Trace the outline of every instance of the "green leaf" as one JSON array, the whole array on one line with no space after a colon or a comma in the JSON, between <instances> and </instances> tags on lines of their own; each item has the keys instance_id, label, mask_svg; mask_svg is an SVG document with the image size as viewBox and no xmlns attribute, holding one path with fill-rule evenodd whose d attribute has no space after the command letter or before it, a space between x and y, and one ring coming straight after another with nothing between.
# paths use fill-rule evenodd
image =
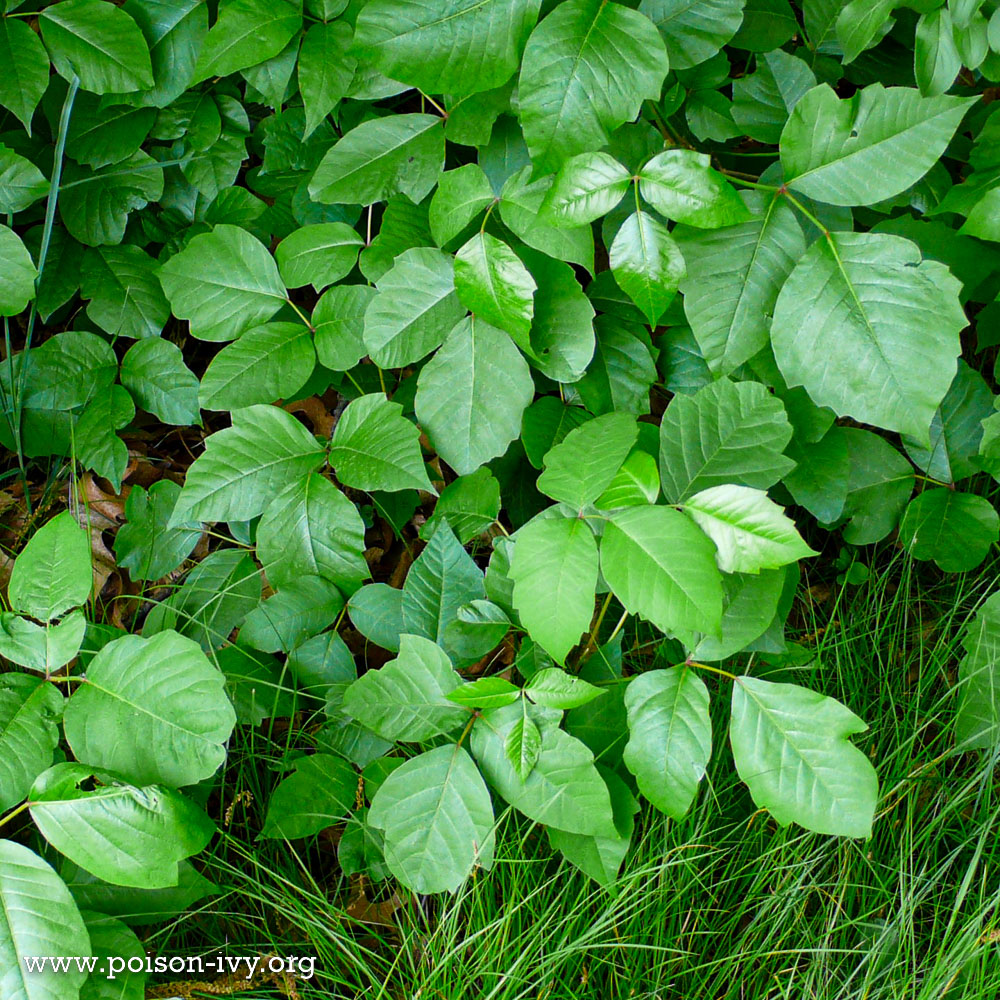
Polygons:
<instances>
[{"instance_id":1,"label":"green leaf","mask_svg":"<svg viewBox=\"0 0 1000 1000\"><path fill-rule=\"evenodd\" d=\"M769 499L764 491L731 484L704 489L685 501L684 508L716 545L718 567L728 573L757 573L764 569L776 568L817 553L802 540L793 521L786 516L781 507Z\"/></svg>"},{"instance_id":2,"label":"green leaf","mask_svg":"<svg viewBox=\"0 0 1000 1000\"><path fill-rule=\"evenodd\" d=\"M855 428L843 428L847 446L850 470L843 513L850 519L843 529L843 539L851 545L865 545L881 540L895 528L912 493L915 481L912 466L889 442L872 432Z\"/></svg>"},{"instance_id":3,"label":"green leaf","mask_svg":"<svg viewBox=\"0 0 1000 1000\"><path fill-rule=\"evenodd\" d=\"M246 330L270 319L286 299L286 292L275 263L263 244L241 228L230 225L217 225L212 232L195 236L184 250L170 258L160 269L159 276L173 312L179 318L189 320L192 335L202 340L217 341L233 340Z\"/></svg>"},{"instance_id":4,"label":"green leaf","mask_svg":"<svg viewBox=\"0 0 1000 1000\"><path fill-rule=\"evenodd\" d=\"M641 195L662 215L677 222L703 229L713 229L744 222L750 218L750 213L736 191L723 176L711 168L709 155L682 148L673 148L658 154L648 161L638 173Z\"/></svg>"},{"instance_id":5,"label":"green leaf","mask_svg":"<svg viewBox=\"0 0 1000 1000\"><path fill-rule=\"evenodd\" d=\"M302 24L301 6L284 0L231 0L219 9L218 19L209 32L201 49L194 75L195 82L214 76L226 76L237 71L263 62L279 54L299 31Z\"/></svg>"},{"instance_id":6,"label":"green leaf","mask_svg":"<svg viewBox=\"0 0 1000 1000\"><path fill-rule=\"evenodd\" d=\"M546 195L552 184L551 176L530 181L531 166L524 166L507 178L503 185L499 205L499 212L502 222L529 247L539 251L556 261L579 265L594 273L594 236L590 226L557 226L543 216L542 209ZM535 264L519 251L537 282L541 283L542 279Z\"/></svg>"},{"instance_id":7,"label":"green leaf","mask_svg":"<svg viewBox=\"0 0 1000 1000\"><path fill-rule=\"evenodd\" d=\"M430 192L443 168L444 156L443 119L427 114L397 114L362 123L347 133L327 152L309 184L309 195L315 202L371 205L398 193L404 194L417 203Z\"/></svg>"},{"instance_id":8,"label":"green leaf","mask_svg":"<svg viewBox=\"0 0 1000 1000\"><path fill-rule=\"evenodd\" d=\"M88 973L71 961L65 972L46 967L44 971L28 973L23 959L27 956L53 955L86 958L92 954L87 930L71 895L64 882L48 864L25 846L10 840L0 840L0 938L5 943L0 955L0 979L12 1000L75 1000Z\"/></svg>"},{"instance_id":9,"label":"green leaf","mask_svg":"<svg viewBox=\"0 0 1000 1000\"><path fill-rule=\"evenodd\" d=\"M23 801L36 777L52 764L54 752L59 742L58 722L63 710L64 699L53 683L21 673L8 673L0 676L0 811L5 811Z\"/></svg>"},{"instance_id":10,"label":"green leaf","mask_svg":"<svg viewBox=\"0 0 1000 1000\"><path fill-rule=\"evenodd\" d=\"M722 378L690 396L676 395L666 410L660 429L660 473L664 494L669 502L679 502L708 487L729 483L765 489L787 474L795 465L781 453L792 437L792 430L780 400L770 394L764 386L755 382L734 383Z\"/></svg>"},{"instance_id":11,"label":"green leaf","mask_svg":"<svg viewBox=\"0 0 1000 1000\"><path fill-rule=\"evenodd\" d=\"M518 88L520 96L519 117L536 170L550 173L571 156L603 147L616 127L637 117L643 99L657 100L669 64L661 38L647 16L618 4L597 0L566 0L545 17L532 33L525 48Z\"/></svg>"},{"instance_id":12,"label":"green leaf","mask_svg":"<svg viewBox=\"0 0 1000 1000\"><path fill-rule=\"evenodd\" d=\"M1000 594L993 593L978 609L974 618L964 629L961 641L966 652L958 666L958 706L955 719L956 744L962 749L993 749L1000 740L1000 703L998 673L1000 661Z\"/></svg>"},{"instance_id":13,"label":"green leaf","mask_svg":"<svg viewBox=\"0 0 1000 1000\"><path fill-rule=\"evenodd\" d=\"M614 209L628 190L631 180L628 170L607 153L581 153L564 162L555 177L542 202L541 213L558 225L575 226L588 224L606 215Z\"/></svg>"},{"instance_id":14,"label":"green leaf","mask_svg":"<svg viewBox=\"0 0 1000 1000\"><path fill-rule=\"evenodd\" d=\"M531 521L517 532L509 575L513 582L513 602L524 627L535 641L560 665L564 665L567 655L589 626L593 613L598 571L597 547L590 527L582 519L551 517Z\"/></svg>"},{"instance_id":15,"label":"green leaf","mask_svg":"<svg viewBox=\"0 0 1000 1000\"><path fill-rule=\"evenodd\" d=\"M318 753L296 760L294 772L280 783L270 797L261 838L281 838L291 840L311 836L349 816L353 811L358 785L358 774L343 758L327 754Z\"/></svg>"},{"instance_id":16,"label":"green leaf","mask_svg":"<svg viewBox=\"0 0 1000 1000\"><path fill-rule=\"evenodd\" d=\"M0 64L8 69L0 79L0 104L20 119L30 137L32 117L49 83L49 59L44 47L35 32L22 20L6 17L0 20Z\"/></svg>"},{"instance_id":17,"label":"green leaf","mask_svg":"<svg viewBox=\"0 0 1000 1000\"><path fill-rule=\"evenodd\" d=\"M344 606L344 598L334 583L317 576L301 575L293 582L287 583L277 592L262 602L247 615L240 630L240 640L254 649L272 653L289 653L302 643L334 623Z\"/></svg>"},{"instance_id":18,"label":"green leaf","mask_svg":"<svg viewBox=\"0 0 1000 1000\"><path fill-rule=\"evenodd\" d=\"M895 0L851 0L844 5L837 4L839 11L832 12L836 30L836 39L842 46L845 64L851 62L880 37L895 4ZM819 39L813 39L818 43Z\"/></svg>"},{"instance_id":19,"label":"green leaf","mask_svg":"<svg viewBox=\"0 0 1000 1000\"><path fill-rule=\"evenodd\" d=\"M130 348L122 359L120 373L121 381L139 406L156 416L166 424L186 426L199 422L200 414L198 403L199 380L184 362L183 352L176 344L158 337L151 337L138 342Z\"/></svg>"},{"instance_id":20,"label":"green leaf","mask_svg":"<svg viewBox=\"0 0 1000 1000\"><path fill-rule=\"evenodd\" d=\"M742 23L745 0L641 0L639 9L651 19L658 29L664 41L671 65L676 70L688 69L713 57L731 40Z\"/></svg>"},{"instance_id":21,"label":"green leaf","mask_svg":"<svg viewBox=\"0 0 1000 1000\"><path fill-rule=\"evenodd\" d=\"M37 167L29 160L0 144L0 212L10 214L22 211L46 195L49 189L49 182Z\"/></svg>"},{"instance_id":22,"label":"green leaf","mask_svg":"<svg viewBox=\"0 0 1000 1000\"><path fill-rule=\"evenodd\" d=\"M685 314L704 357L714 373L729 375L768 344L769 319L782 286L807 246L793 208L783 198L752 191L741 195L752 216L750 221L709 231L678 226L673 232L687 266L687 276L681 280Z\"/></svg>"},{"instance_id":23,"label":"green leaf","mask_svg":"<svg viewBox=\"0 0 1000 1000\"><path fill-rule=\"evenodd\" d=\"M453 260L440 250L423 247L407 250L398 256L390 270L378 280L378 292L364 314L364 344L373 361L383 368L402 367L420 360L441 343L464 314L455 289Z\"/></svg>"},{"instance_id":24,"label":"green leaf","mask_svg":"<svg viewBox=\"0 0 1000 1000\"><path fill-rule=\"evenodd\" d=\"M37 276L37 270L27 250L18 236L6 226L0 225L0 316L14 316L21 312L35 296L35 280Z\"/></svg>"},{"instance_id":25,"label":"green leaf","mask_svg":"<svg viewBox=\"0 0 1000 1000\"><path fill-rule=\"evenodd\" d=\"M132 156L141 146L149 134L156 120L157 111L149 107L133 107L127 104L111 107L104 107L104 99L85 93L76 96L67 136L67 145L75 162L95 169L118 163Z\"/></svg>"},{"instance_id":26,"label":"green leaf","mask_svg":"<svg viewBox=\"0 0 1000 1000\"><path fill-rule=\"evenodd\" d=\"M519 779L525 781L537 763L542 748L542 738L540 730L528 713L528 702L521 701L522 715L507 731L503 746L504 754Z\"/></svg>"},{"instance_id":27,"label":"green leaf","mask_svg":"<svg viewBox=\"0 0 1000 1000\"><path fill-rule=\"evenodd\" d=\"M163 172L157 161L140 149L126 160L94 171L67 161L64 166L59 203L60 216L68 232L78 241L90 246L117 245L123 240L130 213L160 199L164 189ZM84 2L102 3L102 0L84 0Z\"/></svg>"},{"instance_id":28,"label":"green leaf","mask_svg":"<svg viewBox=\"0 0 1000 1000\"><path fill-rule=\"evenodd\" d=\"M30 790L30 814L44 837L56 850L98 877L115 884L149 889L176 886L179 877L178 862L202 850L216 831L214 824L198 806L171 788L161 785L138 787L123 783L116 776L76 763L60 763L40 775ZM79 787L93 776L103 783L88 792Z\"/></svg>"},{"instance_id":29,"label":"green leaf","mask_svg":"<svg viewBox=\"0 0 1000 1000\"><path fill-rule=\"evenodd\" d=\"M335 584L346 594L352 594L371 575L364 557L364 523L355 505L332 483L314 472L291 485L267 506L257 527L257 555L270 582L277 587L292 584L303 574L322 577Z\"/></svg>"},{"instance_id":30,"label":"green leaf","mask_svg":"<svg viewBox=\"0 0 1000 1000\"><path fill-rule=\"evenodd\" d=\"M406 631L435 641L451 652L445 638L447 626L454 620L462 606L485 596L483 573L458 541L449 527L443 524L434 533L430 541L409 570L403 590L402 614Z\"/></svg>"},{"instance_id":31,"label":"green leaf","mask_svg":"<svg viewBox=\"0 0 1000 1000\"><path fill-rule=\"evenodd\" d=\"M665 226L648 213L637 211L627 218L618 231L609 250L610 265L616 281L642 311L650 326L654 328L673 299L686 272L685 262L681 250Z\"/></svg>"},{"instance_id":32,"label":"green leaf","mask_svg":"<svg viewBox=\"0 0 1000 1000\"><path fill-rule=\"evenodd\" d=\"M190 520L216 521L234 521L247 520L261 513L276 493L321 466L326 454L314 437L294 417L275 406L256 405L232 411L232 426L210 435L206 440L204 453L189 467L183 489L170 522L171 527Z\"/></svg>"},{"instance_id":33,"label":"green leaf","mask_svg":"<svg viewBox=\"0 0 1000 1000\"><path fill-rule=\"evenodd\" d=\"M39 625L34 622L9 612L0 612L0 655L16 664L50 674L73 659L80 650L86 628L86 622L82 611L76 610L67 615L56 625Z\"/></svg>"},{"instance_id":34,"label":"green leaf","mask_svg":"<svg viewBox=\"0 0 1000 1000\"><path fill-rule=\"evenodd\" d=\"M182 488L169 480L163 479L151 485L148 492L141 486L133 485L125 504L125 522L116 533L114 545L115 558L119 566L128 569L132 581L159 580L180 566L193 550L201 535L201 526L195 522L189 526L170 528L168 524Z\"/></svg>"},{"instance_id":35,"label":"green leaf","mask_svg":"<svg viewBox=\"0 0 1000 1000\"><path fill-rule=\"evenodd\" d=\"M602 414L618 411L640 416L650 411L650 388L658 378L653 355L647 342L635 327L611 315L605 314L597 317L594 325L596 336L594 355L584 375L575 385L581 399L594 414Z\"/></svg>"},{"instance_id":36,"label":"green leaf","mask_svg":"<svg viewBox=\"0 0 1000 1000\"><path fill-rule=\"evenodd\" d=\"M775 357L788 386L803 385L816 405L831 407L838 415L908 434L927 444L930 424L954 377L956 360L960 352L959 332L968 324L959 300L961 285L938 261L922 260L918 246L903 238L882 234L833 233L829 238L816 241L792 271L777 299L771 333ZM912 350L915 340L921 344L920 352Z\"/></svg>"},{"instance_id":37,"label":"green leaf","mask_svg":"<svg viewBox=\"0 0 1000 1000\"><path fill-rule=\"evenodd\" d=\"M593 755L585 745L550 722L541 728L541 745L535 765L523 781L504 752L512 731L523 719L521 705L514 704L484 712L473 727L471 737L472 751L487 781L509 803L530 819L542 824L572 833L594 836L613 836L615 832L608 790L593 762Z\"/></svg>"},{"instance_id":38,"label":"green leaf","mask_svg":"<svg viewBox=\"0 0 1000 1000\"><path fill-rule=\"evenodd\" d=\"M522 247L519 253L538 285L534 298L534 309L529 356L536 368L553 380L563 382L576 382L590 363L594 352L593 307L582 290L572 268L564 262Z\"/></svg>"},{"instance_id":39,"label":"green leaf","mask_svg":"<svg viewBox=\"0 0 1000 1000\"><path fill-rule=\"evenodd\" d=\"M962 572L974 569L984 560L1000 536L1000 518L990 501L982 497L941 487L926 490L909 502L899 527L899 538L902 545L917 560L932 560L945 572Z\"/></svg>"},{"instance_id":40,"label":"green leaf","mask_svg":"<svg viewBox=\"0 0 1000 1000\"><path fill-rule=\"evenodd\" d=\"M515 253L502 241L483 231L472 237L456 254L454 265L454 278L456 291L463 305L479 318L491 325L507 332L519 343L528 343L533 313L533 295L536 289L536 283Z\"/></svg>"},{"instance_id":41,"label":"green leaf","mask_svg":"<svg viewBox=\"0 0 1000 1000\"><path fill-rule=\"evenodd\" d=\"M420 530L420 537L427 541L443 522L447 523L463 545L486 530L499 516L501 501L499 484L490 471L484 467L468 475L458 477L443 490L434 508L434 512Z\"/></svg>"},{"instance_id":42,"label":"green leaf","mask_svg":"<svg viewBox=\"0 0 1000 1000\"><path fill-rule=\"evenodd\" d=\"M124 245L117 247L101 247L86 252L80 277L82 298L90 299L86 314L94 323L110 335L137 339L158 337L170 316L170 308L156 274L156 262L138 247Z\"/></svg>"},{"instance_id":43,"label":"green leaf","mask_svg":"<svg viewBox=\"0 0 1000 1000\"><path fill-rule=\"evenodd\" d=\"M325 119L349 90L356 67L356 60L348 53L352 38L351 26L343 21L313 24L304 35L299 55L297 71L298 84L306 114L304 138L308 138Z\"/></svg>"},{"instance_id":44,"label":"green leaf","mask_svg":"<svg viewBox=\"0 0 1000 1000\"><path fill-rule=\"evenodd\" d=\"M634 814L639 811L639 804L632 795L628 787L617 774L604 768L598 769L607 786L612 805L615 836L590 837L569 833L550 827L545 830L551 846L560 851L566 859L585 874L613 892L620 867L627 855L634 827Z\"/></svg>"},{"instance_id":45,"label":"green leaf","mask_svg":"<svg viewBox=\"0 0 1000 1000\"><path fill-rule=\"evenodd\" d=\"M655 503L659 495L660 485L656 460L647 452L634 448L621 466L608 486L593 503L598 509L608 510L628 506L638 506Z\"/></svg>"},{"instance_id":46,"label":"green leaf","mask_svg":"<svg viewBox=\"0 0 1000 1000\"><path fill-rule=\"evenodd\" d=\"M443 93L462 96L493 89L505 83L517 69L525 43L538 17L540 0L374 0L363 7L357 21L354 51L388 77L408 84L430 94Z\"/></svg>"},{"instance_id":47,"label":"green leaf","mask_svg":"<svg viewBox=\"0 0 1000 1000\"><path fill-rule=\"evenodd\" d=\"M206 370L199 389L199 400L202 408L210 410L230 410L280 399L290 399L306 383L315 366L315 352L309 327L297 322L272 322L246 330L237 340L225 346L213 359Z\"/></svg>"},{"instance_id":48,"label":"green leaf","mask_svg":"<svg viewBox=\"0 0 1000 1000\"><path fill-rule=\"evenodd\" d=\"M347 275L354 267L360 247L364 245L363 238L351 227L341 221L305 226L296 230L283 240L276 249L275 256L283 282L289 288L296 288L310 283L317 292Z\"/></svg>"},{"instance_id":49,"label":"green leaf","mask_svg":"<svg viewBox=\"0 0 1000 1000\"><path fill-rule=\"evenodd\" d=\"M498 676L482 677L472 682L464 684L450 692L446 697L451 701L459 705L484 709L494 708L513 703L520 697L520 690L508 681Z\"/></svg>"},{"instance_id":50,"label":"green leaf","mask_svg":"<svg viewBox=\"0 0 1000 1000\"><path fill-rule=\"evenodd\" d=\"M260 601L262 586L260 573L250 556L238 549L219 549L199 561L188 574L182 586L161 604L155 605L147 616L143 626L143 635L151 636L172 628L195 641L205 650L216 649L225 643L233 630Z\"/></svg>"},{"instance_id":51,"label":"green leaf","mask_svg":"<svg viewBox=\"0 0 1000 1000\"><path fill-rule=\"evenodd\" d=\"M713 544L698 527L682 514L668 507L630 507L610 514L601 543L601 572L609 587L631 614L639 614L665 632L681 629L692 629L709 633L718 633L722 611L722 587Z\"/></svg>"},{"instance_id":52,"label":"green leaf","mask_svg":"<svg viewBox=\"0 0 1000 1000\"><path fill-rule=\"evenodd\" d=\"M411 742L421 742L440 735L450 735L469 719L469 711L447 700L446 696L462 683L446 654L434 641L415 635L403 634L400 638L399 656L376 670L369 670L348 687L344 700L344 709L351 716L387 740Z\"/></svg>"},{"instance_id":53,"label":"green leaf","mask_svg":"<svg viewBox=\"0 0 1000 1000\"><path fill-rule=\"evenodd\" d=\"M753 74L734 81L733 86L734 101L732 111L734 119L751 138L774 145L779 144L781 132L792 110L802 96L816 85L816 76L803 60L780 49L764 53Z\"/></svg>"},{"instance_id":54,"label":"green leaf","mask_svg":"<svg viewBox=\"0 0 1000 1000\"><path fill-rule=\"evenodd\" d=\"M494 201L494 196L488 179L478 164L470 163L441 174L429 207L429 225L434 238L439 246L443 246L456 236L484 209Z\"/></svg>"},{"instance_id":55,"label":"green leaf","mask_svg":"<svg viewBox=\"0 0 1000 1000\"><path fill-rule=\"evenodd\" d=\"M132 970L138 963L143 970L147 961L147 955L136 934L122 922L90 910L81 914L85 920L93 954L99 959L96 970L89 977L80 992L80 1000L141 1000L145 992L144 985L148 975L143 971L131 971L126 963L133 962ZM118 972L117 964L109 965L108 960L113 959L123 964L124 971ZM108 978L97 969L108 968Z\"/></svg>"},{"instance_id":56,"label":"green leaf","mask_svg":"<svg viewBox=\"0 0 1000 1000\"><path fill-rule=\"evenodd\" d=\"M9 579L8 598L12 610L30 615L43 622L57 618L71 608L83 605L89 598L93 583L91 568L91 549L89 536L68 510L52 518L37 530L16 560Z\"/></svg>"},{"instance_id":57,"label":"green leaf","mask_svg":"<svg viewBox=\"0 0 1000 1000\"><path fill-rule=\"evenodd\" d=\"M916 81L921 94L925 97L940 95L950 89L962 67L963 61L956 44L955 36L957 32L948 8L941 7L921 14L917 24L914 45L914 64Z\"/></svg>"},{"instance_id":58,"label":"green leaf","mask_svg":"<svg viewBox=\"0 0 1000 1000\"><path fill-rule=\"evenodd\" d=\"M368 639L376 645L398 653L401 634L404 630L402 606L403 592L383 583L374 583L359 589L350 599L348 608L352 624Z\"/></svg>"},{"instance_id":59,"label":"green leaf","mask_svg":"<svg viewBox=\"0 0 1000 1000\"><path fill-rule=\"evenodd\" d=\"M329 459L341 483L357 489L394 491L414 489L436 492L428 479L419 444L419 432L416 426L404 417L402 405L389 401L383 394L373 393L358 398L349 403L339 418L331 440Z\"/></svg>"},{"instance_id":60,"label":"green leaf","mask_svg":"<svg viewBox=\"0 0 1000 1000\"><path fill-rule=\"evenodd\" d=\"M549 708L566 710L575 708L588 703L607 693L604 689L596 687L582 679L557 668L545 668L534 674L522 689L534 704Z\"/></svg>"},{"instance_id":61,"label":"green leaf","mask_svg":"<svg viewBox=\"0 0 1000 1000\"><path fill-rule=\"evenodd\" d=\"M115 5L98 0L63 0L44 9L38 18L43 40L57 72L68 81L77 76L83 89L98 94L131 92L154 86L148 47L136 23Z\"/></svg>"},{"instance_id":62,"label":"green leaf","mask_svg":"<svg viewBox=\"0 0 1000 1000\"><path fill-rule=\"evenodd\" d=\"M375 289L362 285L339 285L327 290L316 305L311 320L314 330L314 343L318 360L324 367L336 371L345 371L354 367L367 352L363 337L366 310L376 295Z\"/></svg>"},{"instance_id":63,"label":"green leaf","mask_svg":"<svg viewBox=\"0 0 1000 1000\"><path fill-rule=\"evenodd\" d=\"M505 453L509 445L520 433L522 414L533 398L534 387L528 366L506 333L475 317L467 317L455 326L440 349L420 372L415 400L416 415L440 457L461 475L469 474L490 460Z\"/></svg>"},{"instance_id":64,"label":"green leaf","mask_svg":"<svg viewBox=\"0 0 1000 1000\"><path fill-rule=\"evenodd\" d=\"M541 469L544 457L554 446L562 442L571 431L593 417L581 406L567 406L556 396L542 396L525 411L522 424L522 440L529 462L536 468Z\"/></svg>"},{"instance_id":65,"label":"green leaf","mask_svg":"<svg viewBox=\"0 0 1000 1000\"><path fill-rule=\"evenodd\" d=\"M627 413L610 413L586 422L569 432L564 439L547 453L543 460L545 468L537 483L538 489L554 499L580 509L593 502L607 489L635 443L638 433L638 427L634 419Z\"/></svg>"},{"instance_id":66,"label":"green leaf","mask_svg":"<svg viewBox=\"0 0 1000 1000\"><path fill-rule=\"evenodd\" d=\"M720 634L714 636L696 632L677 632L676 637L682 641L688 652L689 658L699 662L723 660L749 647L769 629L779 612L779 605L785 589L787 568L766 570L758 574L727 574L723 576L723 613ZM793 564L792 571L798 581L798 569Z\"/></svg>"},{"instance_id":67,"label":"green leaf","mask_svg":"<svg viewBox=\"0 0 1000 1000\"><path fill-rule=\"evenodd\" d=\"M797 104L781 135L781 160L786 182L793 190L831 205L870 205L899 194L918 181L941 156L971 104L979 98L923 97L914 89L899 87L886 88L877 82L866 87L850 98L840 99L829 85L822 84L808 92Z\"/></svg>"},{"instance_id":68,"label":"green leaf","mask_svg":"<svg viewBox=\"0 0 1000 1000\"><path fill-rule=\"evenodd\" d=\"M931 422L931 447L926 449L918 441L904 438L903 443L907 453L916 465L933 478L946 483L953 483L973 475L979 470L972 460L978 453L983 436L982 421L993 413L993 395L983 377L960 359L956 376Z\"/></svg>"},{"instance_id":69,"label":"green leaf","mask_svg":"<svg viewBox=\"0 0 1000 1000\"><path fill-rule=\"evenodd\" d=\"M95 767L111 770L138 784L162 784L178 787L195 783L214 774L226 757L225 745L235 725L235 715L224 689L224 678L195 642L169 630L147 639L132 635L114 640L102 648L88 666L85 683L79 686L67 703L64 715L65 735L78 761Z\"/></svg>"},{"instance_id":70,"label":"green leaf","mask_svg":"<svg viewBox=\"0 0 1000 1000\"><path fill-rule=\"evenodd\" d=\"M625 703L628 714L629 739L624 751L624 763L635 777L641 793L659 809L675 820L682 819L693 802L711 754L712 738L708 690L692 668L682 665L663 670L652 670L635 677L626 688Z\"/></svg>"},{"instance_id":71,"label":"green leaf","mask_svg":"<svg viewBox=\"0 0 1000 1000\"><path fill-rule=\"evenodd\" d=\"M494 842L494 816L489 792L469 754L459 746L440 746L407 761L391 773L379 787L372 801L367 821L384 832L386 864L405 886L418 893L455 892L476 866L489 870L492 865Z\"/></svg>"},{"instance_id":72,"label":"green leaf","mask_svg":"<svg viewBox=\"0 0 1000 1000\"><path fill-rule=\"evenodd\" d=\"M867 725L838 701L796 685L773 683L742 675L733 685L730 737L736 768L758 807L766 808L782 827L794 822L817 833L864 838L870 836L878 792L877 774L866 756L848 742L848 736L866 731Z\"/></svg>"}]
</instances>

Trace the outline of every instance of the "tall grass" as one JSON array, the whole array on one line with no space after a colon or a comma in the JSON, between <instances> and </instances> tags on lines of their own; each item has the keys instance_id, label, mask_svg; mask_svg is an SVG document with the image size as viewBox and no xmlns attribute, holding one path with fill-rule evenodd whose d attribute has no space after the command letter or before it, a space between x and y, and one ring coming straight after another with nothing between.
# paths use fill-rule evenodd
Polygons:
<instances>
[{"instance_id":1,"label":"tall grass","mask_svg":"<svg viewBox=\"0 0 1000 1000\"><path fill-rule=\"evenodd\" d=\"M953 753L950 722L962 624L997 583L997 561L970 578L948 578L895 554L859 588L805 580L791 635L811 651L804 665L749 663L757 675L800 681L842 700L872 726L857 742L876 764L883 790L874 835L869 842L842 840L779 827L753 804L735 774L724 736L728 685L712 679L717 740L712 763L697 804L681 823L644 809L633 849L614 887L601 889L552 853L543 832L509 813L501 817L495 869L477 875L454 897L423 899L341 877L329 837L293 844L252 841L276 775L270 767L286 752L290 734L249 732L232 756L224 802L247 792L205 871L228 889L199 912L159 931L151 944L168 951L205 950L228 942L231 952L272 951L317 955L321 967L313 981L299 983L301 997L429 998L712 998L738 1000L917 1000L1000 997L998 842L1000 808L994 781L995 757ZM363 921L359 889L383 904L376 913L386 924Z\"/></svg>"}]
</instances>

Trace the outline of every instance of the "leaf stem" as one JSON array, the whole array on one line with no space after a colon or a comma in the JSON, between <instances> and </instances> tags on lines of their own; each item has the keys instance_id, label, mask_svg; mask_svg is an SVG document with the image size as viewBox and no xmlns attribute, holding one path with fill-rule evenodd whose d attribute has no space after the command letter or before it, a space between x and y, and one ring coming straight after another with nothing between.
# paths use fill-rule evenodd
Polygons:
<instances>
[{"instance_id":1,"label":"leaf stem","mask_svg":"<svg viewBox=\"0 0 1000 1000\"><path fill-rule=\"evenodd\" d=\"M698 669L708 671L724 677L735 682L737 679L736 675L717 667L712 666L695 661L690 660L685 661L684 665Z\"/></svg>"},{"instance_id":2,"label":"leaf stem","mask_svg":"<svg viewBox=\"0 0 1000 1000\"><path fill-rule=\"evenodd\" d=\"M431 104L442 116L443 118L447 119L448 113L444 108L431 97L421 91L421 97Z\"/></svg>"},{"instance_id":3,"label":"leaf stem","mask_svg":"<svg viewBox=\"0 0 1000 1000\"><path fill-rule=\"evenodd\" d=\"M796 198L788 192L787 188L783 186L777 189L789 202L796 209L807 219L829 240L830 236L830 232L826 226Z\"/></svg>"},{"instance_id":4,"label":"leaf stem","mask_svg":"<svg viewBox=\"0 0 1000 1000\"><path fill-rule=\"evenodd\" d=\"M315 328L310 321L298 306L292 301L290 297L286 297L286 301L296 313L303 322L310 330L311 332L315 332Z\"/></svg>"},{"instance_id":5,"label":"leaf stem","mask_svg":"<svg viewBox=\"0 0 1000 1000\"><path fill-rule=\"evenodd\" d=\"M623 627L629 615L629 613L626 609L622 614L608 638L607 641L609 643L616 637Z\"/></svg>"},{"instance_id":6,"label":"leaf stem","mask_svg":"<svg viewBox=\"0 0 1000 1000\"><path fill-rule=\"evenodd\" d=\"M609 590L595 621L587 640L576 661L578 666L584 661L594 646L602 623L609 607L613 596Z\"/></svg>"},{"instance_id":7,"label":"leaf stem","mask_svg":"<svg viewBox=\"0 0 1000 1000\"><path fill-rule=\"evenodd\" d=\"M0 818L0 827L2 827L8 823L21 813L29 808L29 802L26 801L4 816Z\"/></svg>"}]
</instances>

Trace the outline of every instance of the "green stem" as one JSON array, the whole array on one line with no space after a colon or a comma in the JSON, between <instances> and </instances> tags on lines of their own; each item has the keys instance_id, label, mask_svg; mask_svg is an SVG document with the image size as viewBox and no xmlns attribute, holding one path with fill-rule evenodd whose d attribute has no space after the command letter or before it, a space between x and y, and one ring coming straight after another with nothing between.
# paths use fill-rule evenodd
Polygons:
<instances>
[{"instance_id":1,"label":"green stem","mask_svg":"<svg viewBox=\"0 0 1000 1000\"><path fill-rule=\"evenodd\" d=\"M29 808L29 802L25 802L0 819L0 827L2 827L8 823L21 813Z\"/></svg>"},{"instance_id":2,"label":"green stem","mask_svg":"<svg viewBox=\"0 0 1000 1000\"><path fill-rule=\"evenodd\" d=\"M794 207L807 219L829 240L830 234L826 226L797 199L789 193L786 188L777 188L780 192L789 202Z\"/></svg>"},{"instance_id":3,"label":"green stem","mask_svg":"<svg viewBox=\"0 0 1000 1000\"><path fill-rule=\"evenodd\" d=\"M736 675L717 667L690 660L686 660L684 665L698 669L714 673L735 682L737 679Z\"/></svg>"},{"instance_id":4,"label":"green stem","mask_svg":"<svg viewBox=\"0 0 1000 1000\"><path fill-rule=\"evenodd\" d=\"M290 298L286 297L287 302L307 327L313 332L315 332L315 328L310 321L302 311Z\"/></svg>"}]
</instances>

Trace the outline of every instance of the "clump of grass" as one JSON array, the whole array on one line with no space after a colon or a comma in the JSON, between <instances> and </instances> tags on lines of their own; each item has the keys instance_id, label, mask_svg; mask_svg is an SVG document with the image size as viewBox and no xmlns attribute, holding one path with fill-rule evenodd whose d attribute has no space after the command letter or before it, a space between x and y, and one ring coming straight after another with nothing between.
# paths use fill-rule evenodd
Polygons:
<instances>
[{"instance_id":1,"label":"clump of grass","mask_svg":"<svg viewBox=\"0 0 1000 1000\"><path fill-rule=\"evenodd\" d=\"M359 908L359 883L342 878L329 837L295 845L253 841L275 776L269 769L297 735L248 733L232 755L225 798L246 792L206 871L229 888L227 894L158 933L157 947L173 951L206 949L228 940L232 950L315 954L321 964L315 980L298 984L302 997L433 998L482 1000L689 997L740 1000L926 1000L1000 997L998 893L998 801L994 781L995 756L953 753L950 726L961 627L977 604L997 585L997 562L972 577L943 577L896 552L861 587L805 586L793 620L813 655L778 664L740 663L758 675L799 681L843 700L872 727L857 743L876 763L883 791L873 838L865 843L781 829L753 804L735 774L725 741L728 685L712 679L717 744L703 790L686 819L672 823L650 808L640 816L634 846L614 886L601 889L552 853L543 832L508 812L500 819L495 867L469 881L456 896L423 900L389 887L364 889L379 908ZM357 919L379 914L385 925Z\"/></svg>"}]
</instances>

